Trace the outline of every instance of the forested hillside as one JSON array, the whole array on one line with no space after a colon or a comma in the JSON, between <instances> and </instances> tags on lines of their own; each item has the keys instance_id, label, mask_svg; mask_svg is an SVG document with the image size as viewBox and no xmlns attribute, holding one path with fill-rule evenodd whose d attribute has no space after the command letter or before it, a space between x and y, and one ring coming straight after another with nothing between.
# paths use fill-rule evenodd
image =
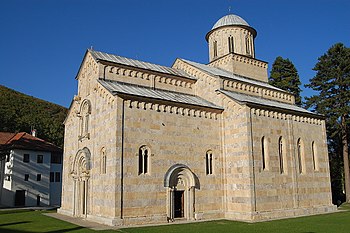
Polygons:
<instances>
[{"instance_id":1,"label":"forested hillside","mask_svg":"<svg viewBox=\"0 0 350 233\"><path fill-rule=\"evenodd\" d=\"M37 137L53 143L61 147L63 146L64 128L63 122L66 116L68 110L64 107L33 97L21 93L0 85L0 131L11 132L25 132L30 133L32 128L37 129Z\"/></svg>"}]
</instances>

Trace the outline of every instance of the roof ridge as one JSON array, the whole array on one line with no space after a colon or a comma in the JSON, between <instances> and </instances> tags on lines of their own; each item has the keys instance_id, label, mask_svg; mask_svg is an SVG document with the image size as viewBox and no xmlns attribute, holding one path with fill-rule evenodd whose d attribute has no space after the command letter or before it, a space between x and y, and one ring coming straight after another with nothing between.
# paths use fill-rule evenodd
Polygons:
<instances>
[{"instance_id":1,"label":"roof ridge","mask_svg":"<svg viewBox=\"0 0 350 233\"><path fill-rule=\"evenodd\" d=\"M158 64L140 60L135 59L114 54L88 49L88 52L90 52L94 59L97 60L105 61L117 64L134 67L145 70L155 71L156 72L168 74L185 78L190 79L196 79L180 69L174 68L170 66L166 66Z\"/></svg>"},{"instance_id":2,"label":"roof ridge","mask_svg":"<svg viewBox=\"0 0 350 233\"><path fill-rule=\"evenodd\" d=\"M105 52L94 50L88 49L88 51L93 52L101 53L109 56L113 56L121 58L123 58L131 60L140 62L150 64L164 67L174 69L174 68L167 66L160 65L155 63L145 61L132 58L124 56L122 56L115 54Z\"/></svg>"}]
</instances>

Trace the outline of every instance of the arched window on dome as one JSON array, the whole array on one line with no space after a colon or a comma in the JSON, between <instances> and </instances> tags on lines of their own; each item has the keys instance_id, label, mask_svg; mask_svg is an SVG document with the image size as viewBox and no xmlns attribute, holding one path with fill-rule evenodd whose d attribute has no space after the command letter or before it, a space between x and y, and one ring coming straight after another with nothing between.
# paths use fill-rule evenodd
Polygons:
<instances>
[{"instance_id":1,"label":"arched window on dome","mask_svg":"<svg viewBox=\"0 0 350 233\"><path fill-rule=\"evenodd\" d=\"M217 56L217 41L214 41L213 44L213 57L216 58Z\"/></svg>"},{"instance_id":2,"label":"arched window on dome","mask_svg":"<svg viewBox=\"0 0 350 233\"><path fill-rule=\"evenodd\" d=\"M234 53L234 40L233 36L229 36L228 39L229 54L230 53Z\"/></svg>"},{"instance_id":3,"label":"arched window on dome","mask_svg":"<svg viewBox=\"0 0 350 233\"><path fill-rule=\"evenodd\" d=\"M251 54L250 38L248 34L245 39L246 45L246 54L250 56Z\"/></svg>"}]
</instances>

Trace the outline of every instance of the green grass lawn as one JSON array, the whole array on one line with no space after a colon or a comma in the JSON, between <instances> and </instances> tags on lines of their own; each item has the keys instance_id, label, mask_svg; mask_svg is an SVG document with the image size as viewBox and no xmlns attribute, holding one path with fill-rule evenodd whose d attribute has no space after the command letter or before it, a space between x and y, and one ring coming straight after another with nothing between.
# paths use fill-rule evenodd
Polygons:
<instances>
[{"instance_id":1,"label":"green grass lawn","mask_svg":"<svg viewBox=\"0 0 350 233\"><path fill-rule=\"evenodd\" d=\"M171 224L163 226L131 228L121 229L118 232L132 233L143 232L161 233L176 232L196 232L200 233L213 232L217 233L224 232L251 233L339 233L350 233L350 205L344 205L339 209L344 211L331 214L313 216L288 219L257 223L247 223L224 220L183 224ZM43 215L46 211L13 210L9 211L0 211L0 233L10 232L86 232L95 232L95 231L78 226ZM110 232L117 232L109 230L110 231L96 231L101 233Z\"/></svg>"}]
</instances>

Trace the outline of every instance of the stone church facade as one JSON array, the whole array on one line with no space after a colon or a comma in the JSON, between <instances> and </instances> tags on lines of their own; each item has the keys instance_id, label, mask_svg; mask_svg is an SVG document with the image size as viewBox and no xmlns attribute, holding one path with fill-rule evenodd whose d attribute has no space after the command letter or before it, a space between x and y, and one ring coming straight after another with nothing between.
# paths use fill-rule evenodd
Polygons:
<instances>
[{"instance_id":1,"label":"stone church facade","mask_svg":"<svg viewBox=\"0 0 350 233\"><path fill-rule=\"evenodd\" d=\"M59 213L83 218L110 225L130 225L201 219L208 220L221 218L248 221L256 221L329 212L336 210L331 201L330 175L326 141L325 121L323 117L296 106L293 95L268 84L267 63L255 58L254 40L257 34L254 28L239 16L230 14L220 18L206 36L209 47L209 64L203 64L177 58L171 68L87 49L76 78L78 82L78 92L72 101L65 125L64 160L62 202Z\"/></svg>"}]
</instances>

